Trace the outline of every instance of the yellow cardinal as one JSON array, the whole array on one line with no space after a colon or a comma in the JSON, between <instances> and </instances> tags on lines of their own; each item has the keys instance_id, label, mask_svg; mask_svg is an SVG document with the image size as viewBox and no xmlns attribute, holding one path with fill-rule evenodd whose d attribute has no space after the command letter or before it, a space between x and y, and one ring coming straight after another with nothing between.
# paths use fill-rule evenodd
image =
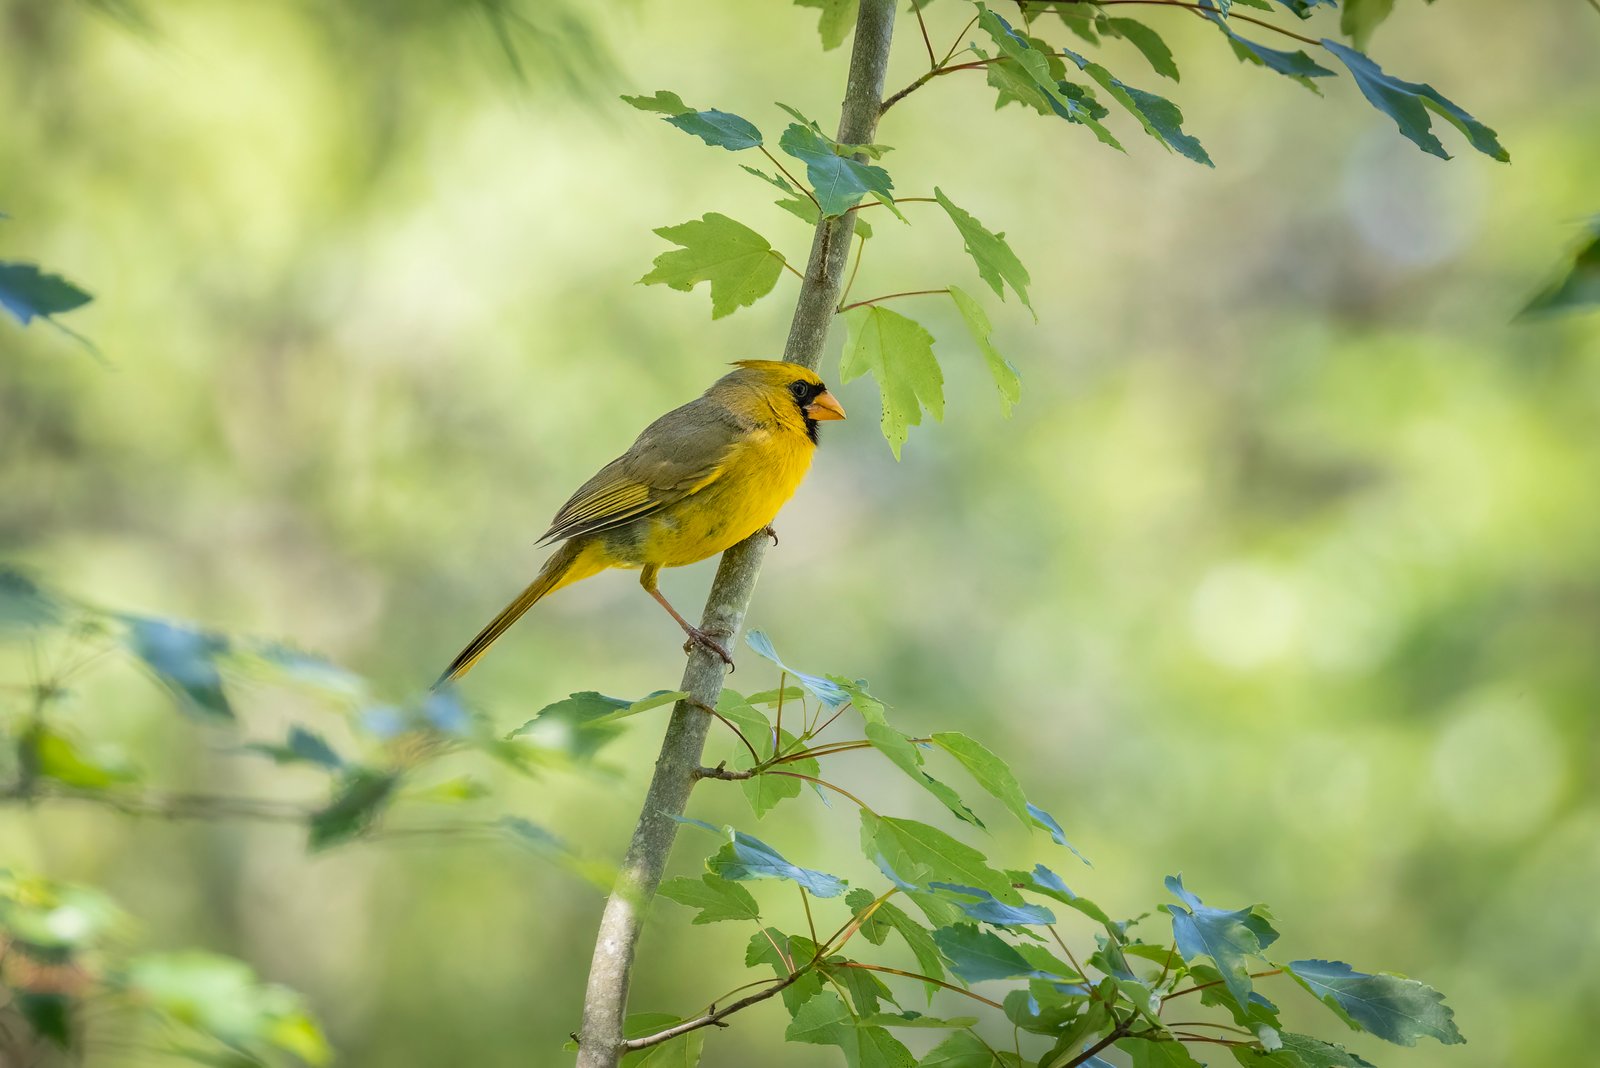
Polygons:
<instances>
[{"instance_id":1,"label":"yellow cardinal","mask_svg":"<svg viewBox=\"0 0 1600 1068\"><path fill-rule=\"evenodd\" d=\"M559 511L539 543L563 542L531 584L461 651L439 679L440 685L463 675L524 612L549 593L613 567L641 569L640 584L678 623L691 640L732 663L728 650L677 612L656 587L659 569L692 564L719 553L769 526L809 469L818 439L818 422L845 418L845 411L816 374L794 363L745 359L698 398L666 414L647 427L630 448L584 484Z\"/></svg>"}]
</instances>

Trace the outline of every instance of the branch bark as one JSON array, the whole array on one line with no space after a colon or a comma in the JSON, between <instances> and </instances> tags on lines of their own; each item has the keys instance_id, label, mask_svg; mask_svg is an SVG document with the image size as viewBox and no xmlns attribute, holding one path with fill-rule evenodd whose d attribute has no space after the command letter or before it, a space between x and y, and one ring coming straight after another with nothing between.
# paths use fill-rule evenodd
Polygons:
<instances>
[{"instance_id":1,"label":"branch bark","mask_svg":"<svg viewBox=\"0 0 1600 1068\"><path fill-rule=\"evenodd\" d=\"M587 986L577 1068L615 1068L626 1049L623 1034L631 972L644 917L659 884L689 795L695 782L711 717L699 705L715 707L724 678L722 661L698 648L691 654L680 688L689 695L674 707L639 819L600 922ZM854 211L819 221L784 351L784 359L815 370L837 305L855 223ZM877 126L895 15L895 0L861 0L838 136L841 144L872 143ZM760 532L723 554L702 618L701 628L731 645L741 628L769 542Z\"/></svg>"}]
</instances>

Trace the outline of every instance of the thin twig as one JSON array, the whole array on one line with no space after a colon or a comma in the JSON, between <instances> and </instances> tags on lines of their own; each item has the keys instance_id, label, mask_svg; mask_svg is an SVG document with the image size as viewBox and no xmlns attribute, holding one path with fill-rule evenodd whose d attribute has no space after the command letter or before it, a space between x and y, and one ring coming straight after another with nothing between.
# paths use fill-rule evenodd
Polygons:
<instances>
[{"instance_id":1,"label":"thin twig","mask_svg":"<svg viewBox=\"0 0 1600 1068\"><path fill-rule=\"evenodd\" d=\"M916 0L912 0L912 7L924 41L930 63L930 69L937 69L939 64L935 57L925 22L922 15L920 3Z\"/></svg>"},{"instance_id":2,"label":"thin twig","mask_svg":"<svg viewBox=\"0 0 1600 1068\"><path fill-rule=\"evenodd\" d=\"M647 1048L708 1026L723 1026L722 1021L728 1016L773 997L796 982L806 972L795 971L767 989L748 996L730 1005L649 1036L623 1041L621 1045L622 1050L629 1052Z\"/></svg>"},{"instance_id":3,"label":"thin twig","mask_svg":"<svg viewBox=\"0 0 1600 1068\"><path fill-rule=\"evenodd\" d=\"M318 810L318 806L265 798L232 797L223 795L187 793L136 792L79 788L53 782L37 782L27 785L19 782L0 789L0 802L40 800L69 800L95 803L129 815L146 815L172 819L216 819L241 818L271 821L300 822L308 819Z\"/></svg>"},{"instance_id":4,"label":"thin twig","mask_svg":"<svg viewBox=\"0 0 1600 1068\"><path fill-rule=\"evenodd\" d=\"M1164 1026L1170 1029L1180 1027L1207 1027L1236 1033L1248 1036L1253 1035L1249 1030L1208 1021L1164 1021Z\"/></svg>"},{"instance_id":5,"label":"thin twig","mask_svg":"<svg viewBox=\"0 0 1600 1068\"><path fill-rule=\"evenodd\" d=\"M797 883L796 885L801 897L807 921L809 933L813 944L817 944L817 936L811 911L809 905L809 901L807 892L804 886Z\"/></svg>"},{"instance_id":6,"label":"thin twig","mask_svg":"<svg viewBox=\"0 0 1600 1068\"><path fill-rule=\"evenodd\" d=\"M735 733L750 753L753 761L757 764L761 764L761 758L752 744L739 728L709 704L696 700L690 700L689 703L719 720Z\"/></svg>"},{"instance_id":7,"label":"thin twig","mask_svg":"<svg viewBox=\"0 0 1600 1068\"><path fill-rule=\"evenodd\" d=\"M1041 3L1050 4L1060 3L1069 5L1094 7L1128 5L1142 5L1176 7L1197 11L1204 15L1208 12L1221 14L1215 6L1210 7L1197 3L1190 3L1183 0L1036 0ZM1261 19L1231 9L1225 18L1250 23L1310 45L1321 46L1321 41L1297 33Z\"/></svg>"},{"instance_id":8,"label":"thin twig","mask_svg":"<svg viewBox=\"0 0 1600 1068\"><path fill-rule=\"evenodd\" d=\"M819 951L819 957L823 951L833 952L842 947L889 898L899 891L899 887L892 887L889 891L879 897L835 932Z\"/></svg>"},{"instance_id":9,"label":"thin twig","mask_svg":"<svg viewBox=\"0 0 1600 1068\"><path fill-rule=\"evenodd\" d=\"M911 203L938 203L937 198L929 197L902 197L894 199L894 204ZM854 212L865 208L879 206L887 206L883 200L874 200L858 203L845 211Z\"/></svg>"},{"instance_id":10,"label":"thin twig","mask_svg":"<svg viewBox=\"0 0 1600 1068\"><path fill-rule=\"evenodd\" d=\"M881 295L844 305L838 309L841 313L857 307L875 304L886 300L919 295L948 294L948 288L901 292Z\"/></svg>"},{"instance_id":11,"label":"thin twig","mask_svg":"<svg viewBox=\"0 0 1600 1068\"><path fill-rule=\"evenodd\" d=\"M769 250L770 254L777 258L781 266L796 277L804 281L804 275L787 262L786 258L775 250Z\"/></svg>"},{"instance_id":12,"label":"thin twig","mask_svg":"<svg viewBox=\"0 0 1600 1068\"><path fill-rule=\"evenodd\" d=\"M770 770L763 773L768 774L801 779L829 788L853 801L862 809L872 815L877 815L873 809L853 794L839 786L820 778L797 772Z\"/></svg>"},{"instance_id":13,"label":"thin twig","mask_svg":"<svg viewBox=\"0 0 1600 1068\"><path fill-rule=\"evenodd\" d=\"M840 298L841 302L847 299L860 268L866 242L866 238L857 235L858 244L853 266Z\"/></svg>"},{"instance_id":14,"label":"thin twig","mask_svg":"<svg viewBox=\"0 0 1600 1068\"><path fill-rule=\"evenodd\" d=\"M964 988L927 975L891 967L852 961L842 961L836 966L892 974L932 984L963 995L997 1009L1005 1009L1002 1004L977 994Z\"/></svg>"}]
</instances>

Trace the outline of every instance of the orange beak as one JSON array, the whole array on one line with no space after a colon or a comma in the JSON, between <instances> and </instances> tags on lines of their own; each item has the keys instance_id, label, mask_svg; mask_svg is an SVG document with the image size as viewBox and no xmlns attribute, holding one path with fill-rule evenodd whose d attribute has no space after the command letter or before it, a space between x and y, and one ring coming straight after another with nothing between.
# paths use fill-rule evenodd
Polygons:
<instances>
[{"instance_id":1,"label":"orange beak","mask_svg":"<svg viewBox=\"0 0 1600 1068\"><path fill-rule=\"evenodd\" d=\"M831 393L826 390L814 398L812 402L803 409L806 415L815 421L846 420L846 413L842 406Z\"/></svg>"}]
</instances>

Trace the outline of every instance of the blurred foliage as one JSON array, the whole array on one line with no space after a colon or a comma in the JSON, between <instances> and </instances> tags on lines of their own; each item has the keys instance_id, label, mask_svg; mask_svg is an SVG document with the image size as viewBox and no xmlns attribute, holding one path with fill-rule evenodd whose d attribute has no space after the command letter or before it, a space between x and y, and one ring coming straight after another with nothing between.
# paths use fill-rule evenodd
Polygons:
<instances>
[{"instance_id":1,"label":"blurred foliage","mask_svg":"<svg viewBox=\"0 0 1600 1068\"><path fill-rule=\"evenodd\" d=\"M981 80L937 79L886 117L894 174L934 181L1016 248L1042 325L997 314L993 338L1027 383L1010 423L996 420L984 361L945 360L946 423L892 469L868 419L832 427L809 483L785 515L754 613L803 662L862 665L920 735L957 729L1003 752L1099 867L1078 879L1096 901L1136 902L1168 870L1219 900L1268 900L1317 944L1286 933L1285 960L1335 945L1446 988L1473 1042L1404 1052L1420 1068L1583 1062L1600 964L1569 951L1596 937L1587 903L1600 873L1596 667L1600 338L1593 315L1508 323L1576 218L1594 209L1597 20L1583 5L1399 4L1370 44L1383 69L1447 88L1498 129L1518 163L1425 158L1341 81L1317 79L1331 100L1254 91L1266 74L1218 56L1215 27L1177 12L1152 14L1184 75L1173 92L1216 169L1129 142L1128 158L1040 130L1035 107L1002 107ZM474 5L406 4L379 20L355 5L2 2L6 242L96 293L72 318L114 366L61 358L58 338L0 324L0 549L106 609L206 620L192 631L291 635L404 695L431 680L447 653L537 565L528 543L566 493L659 411L701 389L727 360L776 350L787 293L711 325L702 302L631 283L661 249L650 228L724 208L796 261L804 232L745 178L712 168L676 131L572 95L564 68L520 50L524 82ZM519 1065L574 1026L599 896L558 868L431 832L303 857L304 832L177 823L46 805L0 828L0 864L111 890L163 945L201 944L307 993L350 1063ZM294 686L245 680L227 694L236 718L197 732L122 654L59 695L60 774L263 797L302 808L330 806L337 780L310 731L346 764L423 711L372 699L372 728ZM613 92L660 85L783 126L772 97L826 118L843 78L843 52L815 53L816 9L721 4L696 11L595 7L587 25L628 74L610 82L578 45L559 57ZM496 739L567 693L649 694L677 681L677 640L622 577L552 599L471 677ZM546 827L590 858L618 854L654 734L637 728L607 745L599 778L541 765L536 780L477 752L442 756L418 790L479 776L530 822L495 829L537 848ZM744 959L746 932L665 923L651 930L635 1003L670 1006L722 992L699 977ZM766 1006L705 1042L705 1065L814 1063L819 1050L780 1044L782 1011ZM919 225L862 269L863 293L943 284L922 269L951 263L949 233ZM858 830L852 813L785 801L771 839L802 864ZM874 775L856 792L878 811L926 810L926 788L908 775ZM696 812L717 823L751 820L741 789L703 786ZM925 69L915 36L901 33L891 85ZM0 650L5 684L29 678L27 642ZM996 849L1030 854L1022 829L991 821ZM1131 38L1112 38L1116 71L1147 62ZM926 16L947 40L965 16L933 3ZM45 679L94 649L43 651ZM962 337L956 308L927 314L935 335ZM249 741L322 758L277 767ZM689 598L709 579L703 567L665 579ZM93 1063L145 1063L138 1051L101 1050ZM769 920L799 931L796 901ZM943 993L931 1012L967 1012Z\"/></svg>"}]
</instances>

